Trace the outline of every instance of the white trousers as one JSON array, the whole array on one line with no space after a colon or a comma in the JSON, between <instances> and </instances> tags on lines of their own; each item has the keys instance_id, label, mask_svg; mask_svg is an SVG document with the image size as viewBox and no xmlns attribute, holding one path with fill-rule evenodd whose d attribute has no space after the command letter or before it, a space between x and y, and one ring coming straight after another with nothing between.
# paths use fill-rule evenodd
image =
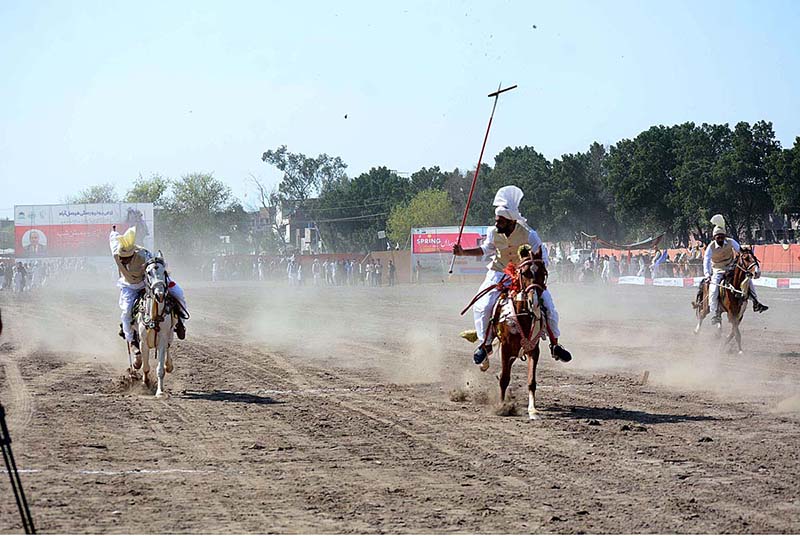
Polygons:
<instances>
[{"instance_id":1,"label":"white trousers","mask_svg":"<svg viewBox=\"0 0 800 536\"><path fill-rule=\"evenodd\" d=\"M133 341L133 330L131 326L133 307L139 294L144 288L144 282L137 285L130 286L118 284L120 289L119 306L122 312L120 317L125 338L128 342ZM169 292L181 305L188 313L188 310L183 289L176 283L169 281L175 284L169 288ZM188 320L184 319L184 325Z\"/></svg>"},{"instance_id":2,"label":"white trousers","mask_svg":"<svg viewBox=\"0 0 800 536\"><path fill-rule=\"evenodd\" d=\"M495 289L482 296L473 306L474 322L479 345L489 341L484 340L487 328L489 324L494 306L500 294L499 290ZM547 311L547 324L554 337L560 337L559 322L559 316L549 290L545 290L542 294L542 304ZM494 270L489 270L484 280L479 289L481 291L491 286L495 285L502 279L505 274Z\"/></svg>"}]
</instances>

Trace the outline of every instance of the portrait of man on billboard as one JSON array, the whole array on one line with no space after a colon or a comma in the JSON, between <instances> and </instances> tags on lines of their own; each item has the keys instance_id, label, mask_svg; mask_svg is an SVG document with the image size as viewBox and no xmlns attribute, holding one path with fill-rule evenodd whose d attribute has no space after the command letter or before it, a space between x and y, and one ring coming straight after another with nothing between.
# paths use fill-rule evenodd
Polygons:
<instances>
[{"instance_id":1,"label":"portrait of man on billboard","mask_svg":"<svg viewBox=\"0 0 800 536\"><path fill-rule=\"evenodd\" d=\"M45 234L41 230L35 229L30 229L23 234L22 239L22 245L27 255L34 256L45 256L47 253L47 239Z\"/></svg>"}]
</instances>

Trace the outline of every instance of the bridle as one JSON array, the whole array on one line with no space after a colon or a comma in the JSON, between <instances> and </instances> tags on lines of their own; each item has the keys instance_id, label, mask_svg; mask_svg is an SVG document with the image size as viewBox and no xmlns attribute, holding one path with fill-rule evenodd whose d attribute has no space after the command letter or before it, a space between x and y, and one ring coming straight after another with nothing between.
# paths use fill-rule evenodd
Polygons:
<instances>
[{"instance_id":1,"label":"bridle","mask_svg":"<svg viewBox=\"0 0 800 536\"><path fill-rule=\"evenodd\" d=\"M760 268L760 264L757 258L753 252L748 249L740 252L736 259L735 267L740 269L749 275L753 276L756 274L751 270L755 267ZM754 260L750 264L746 266L742 264L742 260L746 255L750 256Z\"/></svg>"}]
</instances>

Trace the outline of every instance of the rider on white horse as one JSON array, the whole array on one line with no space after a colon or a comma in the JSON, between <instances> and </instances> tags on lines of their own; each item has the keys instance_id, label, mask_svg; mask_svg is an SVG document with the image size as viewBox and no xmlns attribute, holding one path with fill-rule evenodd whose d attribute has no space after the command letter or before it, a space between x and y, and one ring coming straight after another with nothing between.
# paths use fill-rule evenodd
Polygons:
<instances>
[{"instance_id":1,"label":"rider on white horse","mask_svg":"<svg viewBox=\"0 0 800 536\"><path fill-rule=\"evenodd\" d=\"M491 256L486 277L479 290L483 290L498 284L505 275L503 271L508 262L520 263L518 251L521 245L530 244L534 256L540 252L543 262L548 265L548 252L537 232L527 225L527 220L519 213L519 203L524 194L521 189L515 186L506 186L499 189L494 199L495 213L495 226L489 228L486 238L482 246L470 249L464 249L456 243L453 248L453 254L457 256ZM473 356L474 364L482 365L482 371L487 368L484 362L492 351L492 339L494 334L490 332L488 340L484 340L486 336L494 306L501 293L497 288L482 296L473 306L474 320L479 345ZM571 355L558 341L560 334L558 322L559 316L549 290L542 292L542 304L546 314L548 331L551 341L550 348L553 358L567 363L572 359Z\"/></svg>"},{"instance_id":2,"label":"rider on white horse","mask_svg":"<svg viewBox=\"0 0 800 536\"><path fill-rule=\"evenodd\" d=\"M134 332L132 326L132 315L135 302L145 287L145 268L148 262L153 256L148 250L135 244L136 228L131 226L124 234L120 235L114 226L109 238L111 251L120 275L117 285L120 289L119 304L122 311L121 320L124 337L135 349L137 360L141 360L138 341L134 337ZM184 293L181 287L174 280L168 280L169 294L176 299L182 309L179 313L175 331L179 339L185 339L185 328L184 321L188 314Z\"/></svg>"},{"instance_id":3,"label":"rider on white horse","mask_svg":"<svg viewBox=\"0 0 800 536\"><path fill-rule=\"evenodd\" d=\"M726 224L723 216L718 214L710 219L714 225L712 242L706 247L704 257L704 276L710 281L709 308L712 318L712 325L721 325L721 314L719 304L719 289L727 273L734 268L736 254L740 252L740 245L735 239L727 237ZM754 284L749 286L749 296L753 301L753 310L760 313L767 310L768 306L761 304L758 300Z\"/></svg>"}]
</instances>

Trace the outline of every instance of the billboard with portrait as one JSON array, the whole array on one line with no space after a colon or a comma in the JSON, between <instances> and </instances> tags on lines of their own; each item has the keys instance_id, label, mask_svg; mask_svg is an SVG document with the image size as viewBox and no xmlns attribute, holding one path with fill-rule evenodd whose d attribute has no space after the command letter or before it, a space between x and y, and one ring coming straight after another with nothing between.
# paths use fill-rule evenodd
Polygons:
<instances>
[{"instance_id":1,"label":"billboard with portrait","mask_svg":"<svg viewBox=\"0 0 800 536\"><path fill-rule=\"evenodd\" d=\"M136 243L152 250L154 249L153 236L154 232L153 203L104 203L97 204L25 205L14 206L15 222L15 257L22 258L62 257L90 257L110 255L108 238L112 225L116 225L120 233L135 225L137 231Z\"/></svg>"}]
</instances>

